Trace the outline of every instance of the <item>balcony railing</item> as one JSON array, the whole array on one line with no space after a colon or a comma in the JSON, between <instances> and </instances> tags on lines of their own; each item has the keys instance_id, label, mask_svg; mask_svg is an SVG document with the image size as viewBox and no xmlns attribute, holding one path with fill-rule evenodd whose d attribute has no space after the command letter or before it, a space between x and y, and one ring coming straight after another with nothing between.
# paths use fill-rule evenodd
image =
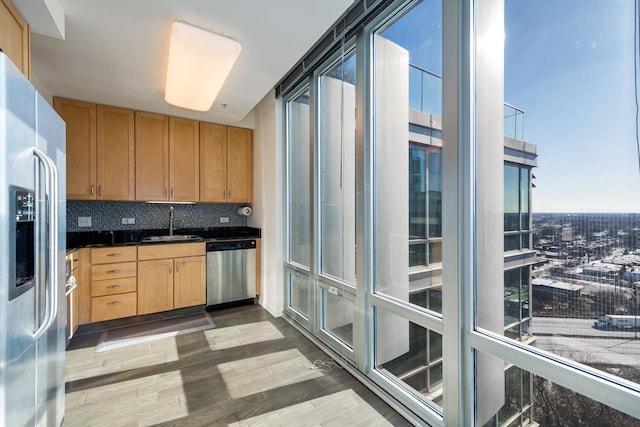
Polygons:
<instances>
[{"instance_id":1,"label":"balcony railing","mask_svg":"<svg viewBox=\"0 0 640 427\"><path fill-rule=\"evenodd\" d=\"M414 65L410 65L409 72L409 108L442 117L442 77L429 71ZM519 140L524 140L524 111L506 103L504 105L504 136Z\"/></svg>"},{"instance_id":2,"label":"balcony railing","mask_svg":"<svg viewBox=\"0 0 640 427\"><path fill-rule=\"evenodd\" d=\"M421 68L414 65L410 65L409 72L409 101L410 109L412 109L428 113L442 117L442 78L436 74Z\"/></svg>"},{"instance_id":3,"label":"balcony railing","mask_svg":"<svg viewBox=\"0 0 640 427\"><path fill-rule=\"evenodd\" d=\"M524 139L524 112L516 107L510 105L506 103L504 105L504 136L523 141Z\"/></svg>"}]
</instances>

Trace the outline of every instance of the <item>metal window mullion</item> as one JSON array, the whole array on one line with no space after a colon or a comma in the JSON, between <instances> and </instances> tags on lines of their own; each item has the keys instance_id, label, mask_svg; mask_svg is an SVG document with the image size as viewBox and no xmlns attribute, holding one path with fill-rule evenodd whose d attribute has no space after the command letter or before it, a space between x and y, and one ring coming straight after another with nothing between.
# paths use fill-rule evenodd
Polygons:
<instances>
[{"instance_id":1,"label":"metal window mullion","mask_svg":"<svg viewBox=\"0 0 640 427\"><path fill-rule=\"evenodd\" d=\"M419 307L410 305L399 300L395 301L390 297L383 297L374 293L371 297L371 304L379 309L383 309L424 328L431 330L441 335L444 335L445 329L443 320L441 318L425 313L424 310Z\"/></svg>"},{"instance_id":2,"label":"metal window mullion","mask_svg":"<svg viewBox=\"0 0 640 427\"><path fill-rule=\"evenodd\" d=\"M319 329L318 324L320 323L318 317L319 293L317 285L318 281L318 274L320 263L320 251L318 246L320 243L320 205L319 201L320 189L320 183L319 172L321 171L320 162L320 101L319 96L320 90L319 86L320 76L320 72L316 69L312 74L309 86L309 94L310 116L309 121L310 127L309 131L310 157L309 161L310 175L310 181L309 185L310 189L310 252L309 257L310 261L309 288L309 330L311 334L316 335Z\"/></svg>"},{"instance_id":3,"label":"metal window mullion","mask_svg":"<svg viewBox=\"0 0 640 427\"><path fill-rule=\"evenodd\" d=\"M524 370L548 380L563 387L576 390L581 394L589 398L603 403L613 408L636 418L640 418L640 390L637 384L617 378L603 372L556 355L549 354L539 349L483 330L478 332L471 332L469 339L470 346L486 354L513 364Z\"/></svg>"},{"instance_id":4,"label":"metal window mullion","mask_svg":"<svg viewBox=\"0 0 640 427\"><path fill-rule=\"evenodd\" d=\"M353 333L354 361L357 367L361 372L365 372L369 364L369 349L374 345L370 326L371 313L366 309L368 302L367 294L371 291L371 272L372 260L370 250L373 226L371 216L371 191L366 191L372 187L370 146L372 134L367 124L371 125L371 99L370 92L372 60L368 34L362 28L356 35L355 43L356 67L356 204L356 295L354 303L354 328Z\"/></svg>"},{"instance_id":5,"label":"metal window mullion","mask_svg":"<svg viewBox=\"0 0 640 427\"><path fill-rule=\"evenodd\" d=\"M473 81L474 77L473 32L473 4L469 1L444 1L443 6L443 133L448 143L442 147L443 193L442 228L443 249L443 361L444 421L446 425L473 425L474 380L472 351L466 340L473 326L473 288L474 266L473 262L474 222L473 212L474 200L473 182L474 170L474 155L473 146L474 124Z\"/></svg>"}]
</instances>

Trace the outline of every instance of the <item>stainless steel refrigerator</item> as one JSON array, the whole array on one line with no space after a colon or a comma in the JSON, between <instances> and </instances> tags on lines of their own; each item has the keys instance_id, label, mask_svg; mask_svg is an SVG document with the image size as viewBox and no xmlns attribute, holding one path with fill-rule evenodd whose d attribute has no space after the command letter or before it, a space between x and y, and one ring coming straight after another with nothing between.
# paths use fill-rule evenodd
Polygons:
<instances>
[{"instance_id":1,"label":"stainless steel refrigerator","mask_svg":"<svg viewBox=\"0 0 640 427\"><path fill-rule=\"evenodd\" d=\"M0 278L0 426L60 426L64 415L64 377L66 308L65 293L66 210L66 183L65 125L62 120L8 58L5 54L0 52Z\"/></svg>"}]
</instances>

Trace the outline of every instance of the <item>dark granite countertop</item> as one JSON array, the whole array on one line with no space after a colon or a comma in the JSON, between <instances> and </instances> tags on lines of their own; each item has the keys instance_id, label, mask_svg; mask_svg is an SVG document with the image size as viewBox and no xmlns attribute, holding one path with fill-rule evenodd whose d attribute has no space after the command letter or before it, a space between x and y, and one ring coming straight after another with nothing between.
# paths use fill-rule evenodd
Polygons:
<instances>
[{"instance_id":1,"label":"dark granite countertop","mask_svg":"<svg viewBox=\"0 0 640 427\"><path fill-rule=\"evenodd\" d=\"M167 229L149 229L145 230L121 230L105 231L67 232L67 250L87 247L117 246L126 245L139 245L144 237L165 235L169 234ZM174 230L174 234L181 235L196 235L201 237L205 240L224 240L261 238L261 231L259 228L247 227L211 227L209 228L183 228Z\"/></svg>"}]
</instances>

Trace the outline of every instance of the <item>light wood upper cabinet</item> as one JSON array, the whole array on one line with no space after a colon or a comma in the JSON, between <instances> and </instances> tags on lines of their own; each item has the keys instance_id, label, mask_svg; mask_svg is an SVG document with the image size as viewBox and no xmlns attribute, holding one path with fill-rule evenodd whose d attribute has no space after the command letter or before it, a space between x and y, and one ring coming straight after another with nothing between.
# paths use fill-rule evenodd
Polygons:
<instances>
[{"instance_id":1,"label":"light wood upper cabinet","mask_svg":"<svg viewBox=\"0 0 640 427\"><path fill-rule=\"evenodd\" d=\"M253 190L253 135L251 129L229 127L208 123L201 123L200 152L200 166L201 170L200 177L200 201L207 202L221 202L248 203L252 202Z\"/></svg>"},{"instance_id":2,"label":"light wood upper cabinet","mask_svg":"<svg viewBox=\"0 0 640 427\"><path fill-rule=\"evenodd\" d=\"M169 157L170 171L170 200L175 201L199 201L199 122L194 120L170 117L169 124L169 139L170 153Z\"/></svg>"},{"instance_id":3,"label":"light wood upper cabinet","mask_svg":"<svg viewBox=\"0 0 640 427\"><path fill-rule=\"evenodd\" d=\"M168 116L144 112L135 112L136 132L136 200L145 201L169 201L169 121Z\"/></svg>"},{"instance_id":4,"label":"light wood upper cabinet","mask_svg":"<svg viewBox=\"0 0 640 427\"><path fill-rule=\"evenodd\" d=\"M67 200L97 200L252 203L253 195L253 130L233 127L152 113L130 110L55 97L53 106L66 123L67 151Z\"/></svg>"},{"instance_id":5,"label":"light wood upper cabinet","mask_svg":"<svg viewBox=\"0 0 640 427\"><path fill-rule=\"evenodd\" d=\"M96 195L96 105L88 103L59 98L54 98L54 108L66 124L66 131L67 169L66 176L67 200L90 200L95 199Z\"/></svg>"},{"instance_id":6,"label":"light wood upper cabinet","mask_svg":"<svg viewBox=\"0 0 640 427\"><path fill-rule=\"evenodd\" d=\"M136 200L143 201L199 201L199 129L197 121L143 112L136 112Z\"/></svg>"},{"instance_id":7,"label":"light wood upper cabinet","mask_svg":"<svg viewBox=\"0 0 640 427\"><path fill-rule=\"evenodd\" d=\"M134 128L134 110L97 105L97 155L96 159L97 187L97 198L104 200L135 200L135 151Z\"/></svg>"},{"instance_id":8,"label":"light wood upper cabinet","mask_svg":"<svg viewBox=\"0 0 640 427\"><path fill-rule=\"evenodd\" d=\"M225 202L227 191L227 126L209 123L200 123L200 201L207 202Z\"/></svg>"},{"instance_id":9,"label":"light wood upper cabinet","mask_svg":"<svg viewBox=\"0 0 640 427\"><path fill-rule=\"evenodd\" d=\"M251 129L228 127L227 132L227 159L228 201L235 203L248 203L252 202L253 192L253 133Z\"/></svg>"},{"instance_id":10,"label":"light wood upper cabinet","mask_svg":"<svg viewBox=\"0 0 640 427\"><path fill-rule=\"evenodd\" d=\"M134 114L133 110L105 106L59 98L54 98L54 108L66 123L67 157L67 200L134 200L134 186L135 172L134 151L135 147L134 132Z\"/></svg>"},{"instance_id":11,"label":"light wood upper cabinet","mask_svg":"<svg viewBox=\"0 0 640 427\"><path fill-rule=\"evenodd\" d=\"M31 77L30 44L30 30L18 11L10 0L0 0L0 48L8 57L22 72L29 80Z\"/></svg>"}]
</instances>

